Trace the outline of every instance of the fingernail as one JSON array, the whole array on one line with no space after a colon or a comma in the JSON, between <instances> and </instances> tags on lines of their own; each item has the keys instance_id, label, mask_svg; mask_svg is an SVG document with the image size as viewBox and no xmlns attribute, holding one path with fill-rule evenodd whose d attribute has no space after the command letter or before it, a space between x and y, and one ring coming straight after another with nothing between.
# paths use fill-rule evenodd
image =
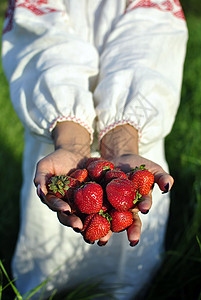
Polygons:
<instances>
[{"instance_id":1,"label":"fingernail","mask_svg":"<svg viewBox=\"0 0 201 300\"><path fill-rule=\"evenodd\" d=\"M76 233L80 233L82 231L78 228L73 228L73 229Z\"/></svg>"},{"instance_id":2,"label":"fingernail","mask_svg":"<svg viewBox=\"0 0 201 300\"><path fill-rule=\"evenodd\" d=\"M37 193L39 197L43 202L45 198L45 195L41 189L40 184L39 184L37 188Z\"/></svg>"},{"instance_id":3,"label":"fingernail","mask_svg":"<svg viewBox=\"0 0 201 300\"><path fill-rule=\"evenodd\" d=\"M89 240L85 239L84 239L86 243L90 244L94 244L96 242L92 241Z\"/></svg>"},{"instance_id":4,"label":"fingernail","mask_svg":"<svg viewBox=\"0 0 201 300\"><path fill-rule=\"evenodd\" d=\"M141 211L142 214L148 214L149 210L145 210L147 211Z\"/></svg>"},{"instance_id":5,"label":"fingernail","mask_svg":"<svg viewBox=\"0 0 201 300\"><path fill-rule=\"evenodd\" d=\"M168 183L164 186L165 190L161 193L163 194L167 193L169 190L169 183Z\"/></svg>"},{"instance_id":6,"label":"fingernail","mask_svg":"<svg viewBox=\"0 0 201 300\"><path fill-rule=\"evenodd\" d=\"M105 242L98 241L97 245L100 246L105 246L107 243L107 241Z\"/></svg>"},{"instance_id":7,"label":"fingernail","mask_svg":"<svg viewBox=\"0 0 201 300\"><path fill-rule=\"evenodd\" d=\"M45 196L45 195L40 187L40 196L41 194L44 198Z\"/></svg>"},{"instance_id":8,"label":"fingernail","mask_svg":"<svg viewBox=\"0 0 201 300\"><path fill-rule=\"evenodd\" d=\"M68 211L63 211L61 212L68 216L72 215L71 214L71 212L67 210Z\"/></svg>"},{"instance_id":9,"label":"fingernail","mask_svg":"<svg viewBox=\"0 0 201 300\"><path fill-rule=\"evenodd\" d=\"M130 243L131 248L132 247L136 246L139 242L139 240L135 241L131 241Z\"/></svg>"}]
</instances>

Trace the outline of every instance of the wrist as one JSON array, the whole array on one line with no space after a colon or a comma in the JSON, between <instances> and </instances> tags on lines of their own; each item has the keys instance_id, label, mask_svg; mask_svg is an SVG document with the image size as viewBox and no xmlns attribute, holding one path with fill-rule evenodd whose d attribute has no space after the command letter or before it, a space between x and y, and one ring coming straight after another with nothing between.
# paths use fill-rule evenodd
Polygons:
<instances>
[{"instance_id":1,"label":"wrist","mask_svg":"<svg viewBox=\"0 0 201 300\"><path fill-rule=\"evenodd\" d=\"M131 154L138 154L138 131L132 126L128 124L118 126L111 130L102 138L100 146L101 150L101 156L107 159L112 159L112 158L124 155Z\"/></svg>"},{"instance_id":2,"label":"wrist","mask_svg":"<svg viewBox=\"0 0 201 300\"><path fill-rule=\"evenodd\" d=\"M54 143L55 149L56 150L61 149L61 148L71 152L78 153L81 155L86 156L90 156L90 135L88 131L82 126L77 123L69 121L65 121L63 122L58 122L52 133L52 138Z\"/></svg>"}]
</instances>

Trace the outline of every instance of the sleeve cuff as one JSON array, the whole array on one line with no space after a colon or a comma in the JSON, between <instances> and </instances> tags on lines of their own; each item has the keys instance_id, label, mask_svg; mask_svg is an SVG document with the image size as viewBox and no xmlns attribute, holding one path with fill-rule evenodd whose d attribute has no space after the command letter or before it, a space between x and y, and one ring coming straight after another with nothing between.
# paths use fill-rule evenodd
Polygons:
<instances>
[{"instance_id":1,"label":"sleeve cuff","mask_svg":"<svg viewBox=\"0 0 201 300\"><path fill-rule=\"evenodd\" d=\"M118 126L119 126L123 125L128 124L136 128L138 132L138 140L140 143L141 137L141 128L135 123L129 120L121 120L110 124L104 128L104 129L100 131L99 136L99 142L100 142L104 135L111 130L117 127Z\"/></svg>"}]
</instances>

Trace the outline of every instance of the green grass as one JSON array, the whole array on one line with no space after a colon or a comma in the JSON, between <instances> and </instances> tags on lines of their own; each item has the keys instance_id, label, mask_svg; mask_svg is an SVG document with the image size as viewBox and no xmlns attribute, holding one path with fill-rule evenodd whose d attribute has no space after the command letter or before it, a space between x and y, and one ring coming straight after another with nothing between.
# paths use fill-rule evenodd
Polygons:
<instances>
[{"instance_id":1,"label":"green grass","mask_svg":"<svg viewBox=\"0 0 201 300\"><path fill-rule=\"evenodd\" d=\"M195 0L189 1L182 1L186 15L189 32L189 40L184 72L181 103L172 132L166 139L166 151L171 173L175 179L175 184L171 193L172 197L170 215L166 240L166 251L163 264L155 278L145 300L190 300L201 300L201 193L201 163L200 148L201 126L201 52L201 21L200 17L201 3ZM1 173L0 188L2 192L0 200L0 237L1 241L0 258L3 263L0 269L0 299L11 300L17 292L13 290L11 281L7 277L11 278L10 263L17 236L19 224L19 195L21 183L21 170L23 143L23 128L10 102L8 86L0 64L0 138L1 142L0 153L0 167ZM55 299L93 299L94 295L98 290L100 296L104 291L98 289L98 283L91 284L84 283L67 294L60 297L51 297ZM5 9L5 1L1 0L0 9L0 27L2 28L3 17Z\"/></svg>"},{"instance_id":2,"label":"green grass","mask_svg":"<svg viewBox=\"0 0 201 300\"><path fill-rule=\"evenodd\" d=\"M0 138L1 142L0 153L0 167L1 173L0 188L1 192L0 207L0 236L1 242L0 253L0 257L3 261L5 267L10 276L10 262L14 249L17 237L19 222L19 196L21 184L21 168L23 144L23 128L14 110L10 101L8 85L2 69L1 62L0 64L0 108L1 106L0 115ZM0 8L0 26L2 29L3 19L3 12L5 7L4 3L1 3ZM12 290L8 288L5 291L4 295L7 295L7 299L11 298Z\"/></svg>"}]
</instances>

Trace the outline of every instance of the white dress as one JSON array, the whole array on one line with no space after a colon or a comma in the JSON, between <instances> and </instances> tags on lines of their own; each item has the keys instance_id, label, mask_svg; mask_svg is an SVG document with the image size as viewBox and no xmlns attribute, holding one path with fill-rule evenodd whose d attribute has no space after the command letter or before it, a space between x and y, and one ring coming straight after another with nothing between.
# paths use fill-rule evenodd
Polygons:
<instances>
[{"instance_id":1,"label":"white dress","mask_svg":"<svg viewBox=\"0 0 201 300\"><path fill-rule=\"evenodd\" d=\"M25 147L23 159L23 184L21 194L21 223L18 241L12 263L13 275L20 293L24 294L50 276L44 295L49 296L55 288L61 290L89 280L102 278L110 287L120 284L116 299L130 299L146 288L160 264L169 210L169 196L155 187L153 194L153 204L149 214L141 215L142 223L142 232L139 244L130 248L125 232L113 234L105 248L85 243L81 235L59 223L56 214L43 205L37 196L33 181L37 161L54 150L50 133L58 121L70 120L79 123L89 131L93 141L93 132L97 131L100 139L111 129L119 125L128 123L139 130L139 150L141 155L159 164L168 172L164 151L164 138L171 130L179 104L184 60L188 35L185 19L178 0L161 1L139 0L135 1L113 0L26 1L18 0L11 2L5 22L2 40L2 62L10 87L10 94L13 105L25 128Z\"/></svg>"}]
</instances>

